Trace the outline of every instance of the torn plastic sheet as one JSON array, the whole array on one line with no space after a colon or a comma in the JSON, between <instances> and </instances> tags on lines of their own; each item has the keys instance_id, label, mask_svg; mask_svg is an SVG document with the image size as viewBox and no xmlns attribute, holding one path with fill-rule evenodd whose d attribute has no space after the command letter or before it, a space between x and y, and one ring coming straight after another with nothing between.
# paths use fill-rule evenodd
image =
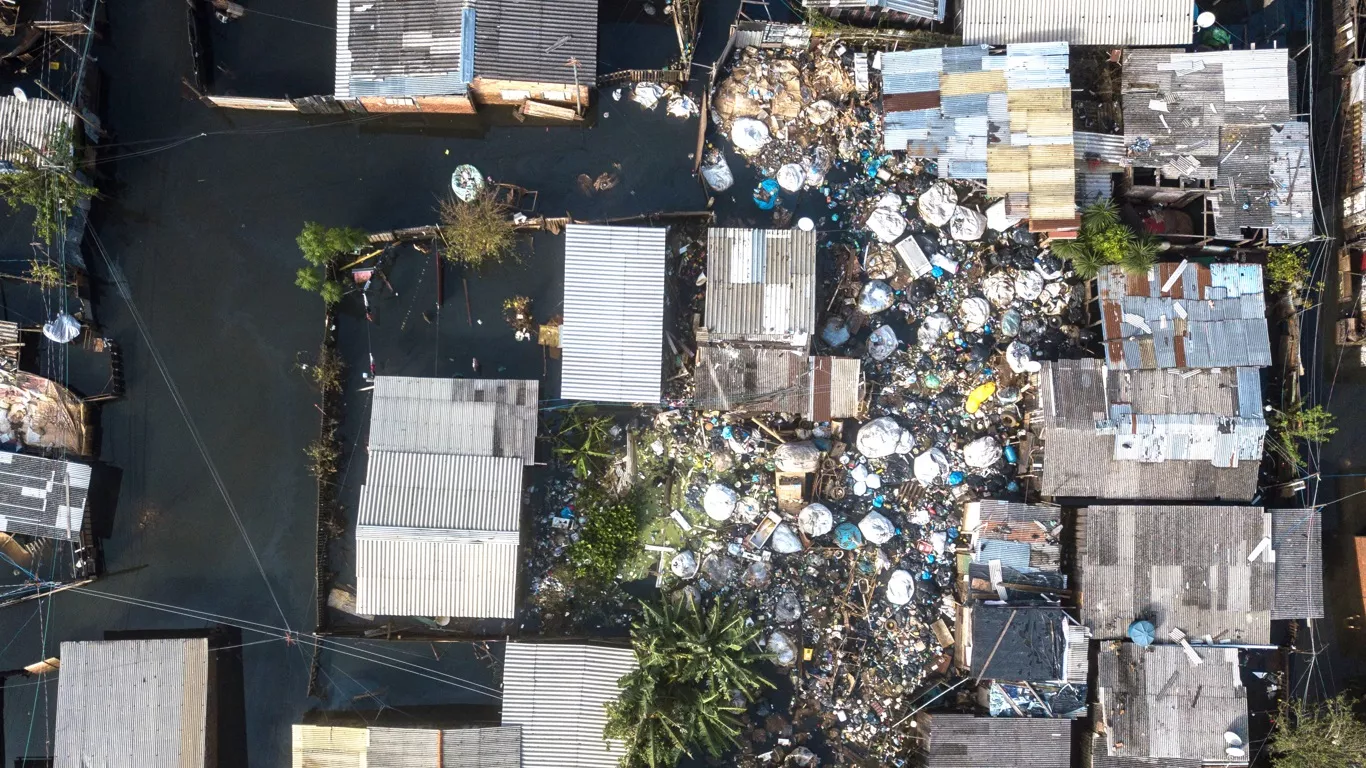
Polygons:
<instances>
[{"instance_id":1,"label":"torn plastic sheet","mask_svg":"<svg viewBox=\"0 0 1366 768\"><path fill-rule=\"evenodd\" d=\"M906 219L894 210L877 206L869 215L864 225L876 235L879 240L886 243L891 243L895 241L905 232L907 225Z\"/></svg>"},{"instance_id":2,"label":"torn plastic sheet","mask_svg":"<svg viewBox=\"0 0 1366 768\"><path fill-rule=\"evenodd\" d=\"M931 186L928 190L919 197L917 206L922 218L928 223L937 227L942 227L949 223L957 207L958 195L948 183L940 181Z\"/></svg>"}]
</instances>

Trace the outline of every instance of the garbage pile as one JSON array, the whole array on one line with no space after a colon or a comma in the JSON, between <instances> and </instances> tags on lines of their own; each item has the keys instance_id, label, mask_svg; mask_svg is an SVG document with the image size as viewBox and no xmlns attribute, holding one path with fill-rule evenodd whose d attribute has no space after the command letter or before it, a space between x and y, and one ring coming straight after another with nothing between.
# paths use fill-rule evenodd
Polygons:
<instances>
[{"instance_id":1,"label":"garbage pile","mask_svg":"<svg viewBox=\"0 0 1366 768\"><path fill-rule=\"evenodd\" d=\"M667 114L672 117L684 119L696 116L699 111L696 101L689 95L681 91L677 85L651 82L641 82L629 87L620 87L612 90L612 97L616 102L626 98L635 102L648 111L652 111L663 105Z\"/></svg>"},{"instance_id":2,"label":"garbage pile","mask_svg":"<svg viewBox=\"0 0 1366 768\"><path fill-rule=\"evenodd\" d=\"M906 765L914 748L903 722L932 697L928 689L952 675L955 555L966 544L958 515L962 504L979 498L1019 498L1024 492L1019 465L1026 414L1036 407L1034 375L1043 359L1083 356L1098 341L1086 327L1082 290L1067 266L974 183L941 181L934 162L883 153L880 120L866 105L877 89L875 53L847 50L837 40L806 50L744 48L712 100L717 141L702 163L703 178L714 190L734 183L723 149L736 151L765 176L754 198L761 209L777 210L785 197L811 189L827 203L819 258L840 266L817 290L818 328L813 354L861 358L866 404L860 420L812 424L793 414L702 412L689 407L687 390L671 389L667 410L639 414L649 420L634 439L634 454L668 466L667 481L637 471L635 481L666 485L642 546L659 561L654 571L660 589L747 603L778 668L790 676L794 697L789 713L774 713L763 703L749 714L748 754L795 755L798 748L819 753L823 765ZM693 248L676 274L680 284L700 285L704 255ZM816 723L810 734L790 727L801 712Z\"/></svg>"}]
</instances>

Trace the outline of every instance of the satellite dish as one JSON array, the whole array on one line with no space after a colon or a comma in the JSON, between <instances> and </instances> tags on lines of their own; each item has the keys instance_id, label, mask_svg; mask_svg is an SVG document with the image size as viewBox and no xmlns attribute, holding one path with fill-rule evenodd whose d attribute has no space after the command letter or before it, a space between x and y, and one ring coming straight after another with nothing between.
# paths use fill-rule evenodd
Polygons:
<instances>
[{"instance_id":1,"label":"satellite dish","mask_svg":"<svg viewBox=\"0 0 1366 768\"><path fill-rule=\"evenodd\" d=\"M1228 745L1234 747L1241 747L1243 743L1241 736L1235 732L1231 731L1226 731L1224 735L1225 740Z\"/></svg>"},{"instance_id":2,"label":"satellite dish","mask_svg":"<svg viewBox=\"0 0 1366 768\"><path fill-rule=\"evenodd\" d=\"M1202 29L1207 29L1213 26L1216 21L1216 17L1214 13L1209 11L1204 11L1199 14L1196 19L1197 26Z\"/></svg>"},{"instance_id":3,"label":"satellite dish","mask_svg":"<svg viewBox=\"0 0 1366 768\"><path fill-rule=\"evenodd\" d=\"M1229 757L1238 758L1246 757L1246 753L1244 749L1237 747L1228 747L1226 749L1226 753Z\"/></svg>"},{"instance_id":4,"label":"satellite dish","mask_svg":"<svg viewBox=\"0 0 1366 768\"><path fill-rule=\"evenodd\" d=\"M28 97L25 91L19 86L15 86L13 89L13 94L15 98L22 102L28 102Z\"/></svg>"}]
</instances>

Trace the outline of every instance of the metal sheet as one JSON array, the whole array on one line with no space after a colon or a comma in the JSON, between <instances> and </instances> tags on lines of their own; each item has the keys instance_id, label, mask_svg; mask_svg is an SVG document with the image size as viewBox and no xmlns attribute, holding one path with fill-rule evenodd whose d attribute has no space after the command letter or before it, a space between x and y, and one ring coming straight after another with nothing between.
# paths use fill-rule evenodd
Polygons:
<instances>
[{"instance_id":1,"label":"metal sheet","mask_svg":"<svg viewBox=\"0 0 1366 768\"><path fill-rule=\"evenodd\" d=\"M565 243L564 322L560 332L563 357L561 398L624 403L656 403L661 390L666 228L625 227L571 224L566 227Z\"/></svg>"},{"instance_id":2,"label":"metal sheet","mask_svg":"<svg viewBox=\"0 0 1366 768\"><path fill-rule=\"evenodd\" d=\"M0 532L79 542L91 478L91 467L82 464L7 452L0 452Z\"/></svg>"},{"instance_id":3,"label":"metal sheet","mask_svg":"<svg viewBox=\"0 0 1366 768\"><path fill-rule=\"evenodd\" d=\"M1070 0L1061 3L1054 0L963 0L961 7L963 41L969 43L1006 44L1063 40L1073 45L1118 46L1190 45L1194 26L1194 4L1180 0L1134 0L1130 3L1111 0Z\"/></svg>"},{"instance_id":4,"label":"metal sheet","mask_svg":"<svg viewBox=\"0 0 1366 768\"><path fill-rule=\"evenodd\" d=\"M444 540L420 537L421 529L381 529L372 536L365 528L357 530L356 550L357 612L374 615L514 619L519 548L514 538L512 542Z\"/></svg>"},{"instance_id":5,"label":"metal sheet","mask_svg":"<svg viewBox=\"0 0 1366 768\"><path fill-rule=\"evenodd\" d=\"M368 444L370 450L479 456L518 457L526 466L534 463L538 410L539 382L533 380L467 379L379 376L375 380Z\"/></svg>"},{"instance_id":6,"label":"metal sheet","mask_svg":"<svg viewBox=\"0 0 1366 768\"><path fill-rule=\"evenodd\" d=\"M102 768L180 768L206 765L208 700L208 640L204 638L67 642L61 643L53 753L53 768L89 768L93 760Z\"/></svg>"},{"instance_id":7,"label":"metal sheet","mask_svg":"<svg viewBox=\"0 0 1366 768\"><path fill-rule=\"evenodd\" d=\"M620 689L618 681L637 666L630 649L556 643L534 643L512 642L507 644L504 661L502 725L522 727L522 768L615 768L624 751L620 742L603 740L603 731L606 721L605 704L616 699Z\"/></svg>"},{"instance_id":8,"label":"metal sheet","mask_svg":"<svg viewBox=\"0 0 1366 768\"><path fill-rule=\"evenodd\" d=\"M0 159L14 163L31 162L35 151L43 155L50 154L52 137L60 130L64 130L70 135L74 135L76 116L72 109L65 104L56 100L31 97L22 100L14 96L0 97Z\"/></svg>"}]
</instances>

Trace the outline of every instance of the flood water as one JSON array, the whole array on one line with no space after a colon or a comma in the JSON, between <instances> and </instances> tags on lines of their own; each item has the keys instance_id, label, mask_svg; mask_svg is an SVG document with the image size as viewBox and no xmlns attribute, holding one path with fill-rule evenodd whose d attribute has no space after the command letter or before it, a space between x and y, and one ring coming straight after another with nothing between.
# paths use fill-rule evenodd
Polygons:
<instances>
[{"instance_id":1,"label":"flood water","mask_svg":"<svg viewBox=\"0 0 1366 768\"><path fill-rule=\"evenodd\" d=\"M104 85L105 157L93 225L110 259L124 273L151 344L145 339L95 250L86 252L95 280L96 317L124 349L128 397L103 408L102 461L121 471L117 509L104 550L108 575L91 589L163 604L159 610L75 591L0 611L0 669L13 669L56 654L60 641L102 639L108 632L200 629L214 623L179 613L184 607L225 617L225 622L265 630L240 632L241 681L223 680L226 695L245 701L224 713L219 735L222 765L280 766L288 762L289 726L316 710L379 710L420 720L435 705L492 703L476 685L497 685L497 675L467 647L350 642L322 656L323 701L307 696L310 649L279 640L279 628L312 631L314 616L314 485L303 450L319 431L315 393L296 365L314 355L322 335L322 304L292 285L301 260L293 240L305 220L377 230L431 223L454 166L469 161L494 178L540 191L538 211L587 219L702 208L706 203L692 170L698 120L679 120L604 95L591 128L479 127L412 130L369 119L315 123L288 114L215 111L186 96L180 79L190 71L184 4L173 0L123 0L109 6L107 34L93 48ZM562 267L557 237L536 237L523 263L468 277L471 302L468 318L458 272L447 276L447 304L432 324L421 317L435 302L434 276L417 259L401 263L392 278L398 294L379 307L371 336L354 306L343 309L343 343L349 355L373 353L379 373L469 376L469 359L480 357L485 375L541 377L541 348L516 342L501 318L500 301L516 293L533 296L541 320L559 310ZM259 96L300 96L332 90L335 3L328 0L252 0L249 18L212 30L217 91ZM57 686L15 679L4 692L4 760L49 754ZM662 65L677 53L672 28L638 23L642 11L629 7L604 10L600 69ZM736 4L708 4L704 48L717 55ZM609 171L621 177L616 190L590 197L580 192L575 178ZM347 395L352 427L366 416L360 394ZM224 494L255 549L266 578L259 574ZM543 397L559 394L554 375L542 387ZM163 375L173 382L185 405L181 413ZM421 675L400 669L404 661L422 666ZM201 447L221 478L221 493ZM388 659L356 658L371 650ZM28 259L27 250L3 258Z\"/></svg>"}]
</instances>

